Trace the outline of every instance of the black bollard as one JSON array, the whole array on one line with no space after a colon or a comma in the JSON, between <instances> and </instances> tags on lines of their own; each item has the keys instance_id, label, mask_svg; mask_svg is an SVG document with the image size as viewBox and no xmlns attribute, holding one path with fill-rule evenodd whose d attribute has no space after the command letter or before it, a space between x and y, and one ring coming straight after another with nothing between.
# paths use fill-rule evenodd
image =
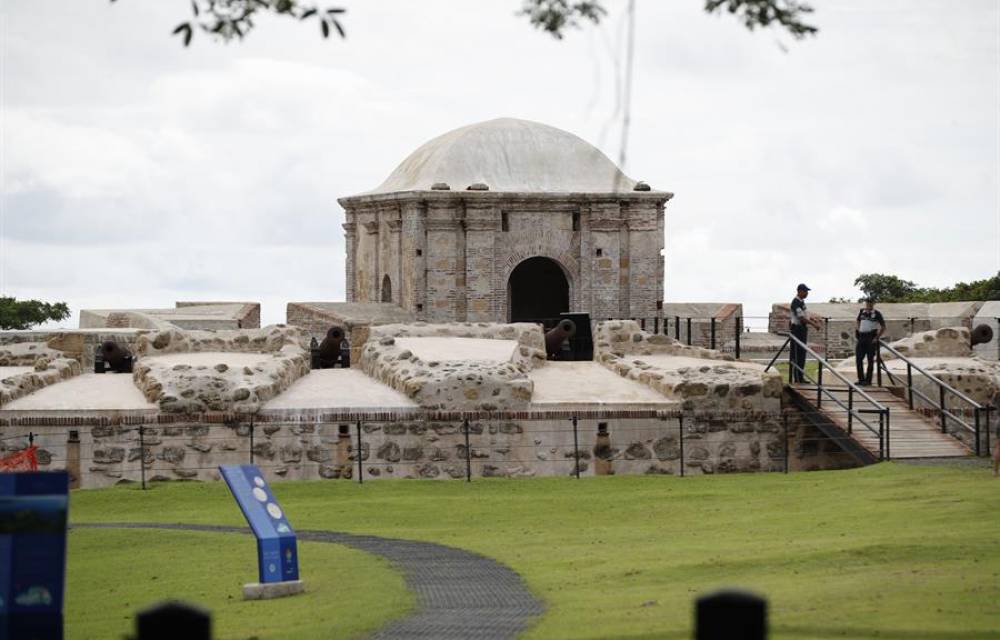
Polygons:
<instances>
[{"instance_id":1,"label":"black bollard","mask_svg":"<svg viewBox=\"0 0 1000 640\"><path fill-rule=\"evenodd\" d=\"M175 640L179 638L186 640L211 640L211 614L205 609L179 601L163 601L138 612L136 616L136 640Z\"/></svg>"},{"instance_id":2,"label":"black bollard","mask_svg":"<svg viewBox=\"0 0 1000 640\"><path fill-rule=\"evenodd\" d=\"M726 589L710 593L698 598L696 602L696 640L764 640L767 636L767 600L750 592L732 589Z\"/></svg>"}]
</instances>

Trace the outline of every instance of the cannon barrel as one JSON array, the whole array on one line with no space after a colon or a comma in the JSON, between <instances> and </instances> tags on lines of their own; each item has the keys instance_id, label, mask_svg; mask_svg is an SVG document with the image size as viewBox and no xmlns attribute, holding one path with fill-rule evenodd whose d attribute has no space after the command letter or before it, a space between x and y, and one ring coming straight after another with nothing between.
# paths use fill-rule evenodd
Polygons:
<instances>
[{"instance_id":1,"label":"cannon barrel","mask_svg":"<svg viewBox=\"0 0 1000 640\"><path fill-rule=\"evenodd\" d=\"M986 344L991 342L993 338L993 330L988 324L981 324L972 329L971 335L971 342L972 346L980 344Z\"/></svg>"},{"instance_id":2,"label":"cannon barrel","mask_svg":"<svg viewBox=\"0 0 1000 640\"><path fill-rule=\"evenodd\" d=\"M344 329L338 326L332 326L328 330L324 338L317 347L313 347L313 368L332 368L339 365L344 368L349 368L350 362L349 347Z\"/></svg>"},{"instance_id":3,"label":"cannon barrel","mask_svg":"<svg viewBox=\"0 0 1000 640\"><path fill-rule=\"evenodd\" d=\"M95 372L103 374L107 368L116 373L132 373L133 356L127 347L122 346L111 340L106 340L101 343L96 350L95 359Z\"/></svg>"},{"instance_id":4,"label":"cannon barrel","mask_svg":"<svg viewBox=\"0 0 1000 640\"><path fill-rule=\"evenodd\" d=\"M574 335L576 331L576 324L571 320L565 318L560 320L557 325L545 333L545 342L547 355L550 359L556 357L560 354L563 345L568 339Z\"/></svg>"}]
</instances>

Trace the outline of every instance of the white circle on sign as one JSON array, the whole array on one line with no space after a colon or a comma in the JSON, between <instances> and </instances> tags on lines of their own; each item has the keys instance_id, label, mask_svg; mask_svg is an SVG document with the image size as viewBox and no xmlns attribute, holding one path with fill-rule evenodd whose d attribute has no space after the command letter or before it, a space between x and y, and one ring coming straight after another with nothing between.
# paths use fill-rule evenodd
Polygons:
<instances>
[{"instance_id":1,"label":"white circle on sign","mask_svg":"<svg viewBox=\"0 0 1000 640\"><path fill-rule=\"evenodd\" d=\"M276 570L276 568L275 564L271 563L268 567L270 573L274 573Z\"/></svg>"},{"instance_id":2,"label":"white circle on sign","mask_svg":"<svg viewBox=\"0 0 1000 640\"><path fill-rule=\"evenodd\" d=\"M280 519L282 516L282 512L280 508L277 504L273 503L269 503L266 505L266 509L273 519Z\"/></svg>"},{"instance_id":3,"label":"white circle on sign","mask_svg":"<svg viewBox=\"0 0 1000 640\"><path fill-rule=\"evenodd\" d=\"M256 476L255 478L254 476L254 483L259 487L263 487L265 486L265 482L260 476Z\"/></svg>"},{"instance_id":4,"label":"white circle on sign","mask_svg":"<svg viewBox=\"0 0 1000 640\"><path fill-rule=\"evenodd\" d=\"M253 496L260 502L267 502L267 495L265 491L259 487L255 487L252 491Z\"/></svg>"}]
</instances>

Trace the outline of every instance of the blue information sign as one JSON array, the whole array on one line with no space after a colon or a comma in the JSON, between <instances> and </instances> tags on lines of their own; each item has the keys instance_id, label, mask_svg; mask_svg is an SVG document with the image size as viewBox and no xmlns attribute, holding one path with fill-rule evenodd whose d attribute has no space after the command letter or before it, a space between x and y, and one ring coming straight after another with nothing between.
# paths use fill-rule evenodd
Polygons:
<instances>
[{"instance_id":1,"label":"blue information sign","mask_svg":"<svg viewBox=\"0 0 1000 640\"><path fill-rule=\"evenodd\" d=\"M37 640L64 637L62 624L66 555L66 537L69 480L66 471L47 472L0 473L0 640Z\"/></svg>"},{"instance_id":2,"label":"blue information sign","mask_svg":"<svg viewBox=\"0 0 1000 640\"><path fill-rule=\"evenodd\" d=\"M282 510L259 469L254 465L221 465L220 471L257 539L260 583L269 583L299 580L296 538Z\"/></svg>"}]
</instances>

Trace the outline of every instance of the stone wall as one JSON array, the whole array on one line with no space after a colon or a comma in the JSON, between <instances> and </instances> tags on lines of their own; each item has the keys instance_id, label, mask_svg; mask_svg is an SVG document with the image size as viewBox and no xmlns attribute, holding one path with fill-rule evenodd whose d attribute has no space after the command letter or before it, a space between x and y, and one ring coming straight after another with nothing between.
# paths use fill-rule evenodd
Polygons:
<instances>
[{"instance_id":1,"label":"stone wall","mask_svg":"<svg viewBox=\"0 0 1000 640\"><path fill-rule=\"evenodd\" d=\"M712 349L712 319L715 319L715 349L732 354L735 350L736 333L741 330L743 313L742 305L737 303L686 303L675 302L663 304L661 315L658 332L673 337L682 343ZM650 324L650 318L639 323L645 331L654 332L655 327Z\"/></svg>"},{"instance_id":2,"label":"stone wall","mask_svg":"<svg viewBox=\"0 0 1000 640\"><path fill-rule=\"evenodd\" d=\"M84 488L140 481L143 463L147 481L190 480L219 480L218 464L249 464L252 432L253 460L270 480L357 479L359 450L365 480L388 478L465 479L466 469L466 443L461 421L412 416L405 420L383 419L362 422L360 450L354 418L272 422L264 413L252 424L247 416L209 414L201 416L179 416L169 423L141 417L95 418L88 422L85 417L33 419L31 425L11 425L15 420L0 418L0 457L27 446L27 432L34 432L42 469L69 469ZM780 471L784 466L784 431L780 414L673 414L656 417L617 417L580 419L577 432L581 475L672 474L698 474L767 471ZM469 424L471 471L473 478L552 476L569 476L575 471L573 427L567 415L530 414L520 418L472 419ZM790 469L837 468L831 457L837 453L812 437L799 447L793 430L789 464ZM598 436L600 424L607 436Z\"/></svg>"},{"instance_id":3,"label":"stone wall","mask_svg":"<svg viewBox=\"0 0 1000 640\"><path fill-rule=\"evenodd\" d=\"M370 327L375 325L410 323L416 320L414 315L391 303L311 302L287 303L286 312L286 321L288 325L298 327L306 331L310 337L322 341L331 326L339 326L345 330L351 349L351 360L355 363L359 361L362 349L368 338Z\"/></svg>"},{"instance_id":4,"label":"stone wall","mask_svg":"<svg viewBox=\"0 0 1000 640\"><path fill-rule=\"evenodd\" d=\"M973 320L973 327L983 324L989 326L992 330L993 334L992 338L989 342L977 345L974 348L977 355L983 359L995 361L1000 361L1000 301L986 301L979 310Z\"/></svg>"},{"instance_id":5,"label":"stone wall","mask_svg":"<svg viewBox=\"0 0 1000 640\"><path fill-rule=\"evenodd\" d=\"M898 340L916 333L942 328L958 326L971 327L974 317L983 302L957 302L953 303L880 303L875 306L882 313L887 325L886 341ZM827 351L827 358L845 358L853 355L856 343L855 332L857 315L863 306L859 303L814 303L807 300L808 311L821 319L828 318L821 330L810 329L810 344L815 343ZM769 332L788 334L789 303L773 304L769 319Z\"/></svg>"},{"instance_id":6,"label":"stone wall","mask_svg":"<svg viewBox=\"0 0 1000 640\"><path fill-rule=\"evenodd\" d=\"M0 332L0 350L12 351L13 345L32 343L58 353L62 356L80 361L84 370L93 370L95 349L104 341L112 340L134 352L139 336L147 332L143 330L124 328L43 331L33 330Z\"/></svg>"},{"instance_id":7,"label":"stone wall","mask_svg":"<svg viewBox=\"0 0 1000 640\"><path fill-rule=\"evenodd\" d=\"M80 374L82 369L80 364L77 360L65 358L58 358L51 359L45 356L40 356L32 362L34 371L7 377L0 380L0 409L12 401L46 387Z\"/></svg>"},{"instance_id":8,"label":"stone wall","mask_svg":"<svg viewBox=\"0 0 1000 640\"><path fill-rule=\"evenodd\" d=\"M260 304L253 302L195 302L181 301L176 303L174 309L85 309L80 311L79 328L135 328L151 330L160 330L172 327L190 330L224 330L260 328Z\"/></svg>"},{"instance_id":9,"label":"stone wall","mask_svg":"<svg viewBox=\"0 0 1000 640\"><path fill-rule=\"evenodd\" d=\"M184 331L173 329L140 336L137 347L140 358L134 369L133 377L139 389L150 402L158 404L161 411L176 413L196 413L206 411L236 411L242 413L255 413L268 400L276 396L309 371L309 353L305 335L300 329L276 325L262 329L226 331ZM145 356L188 352L235 352L268 354L271 358L253 367L230 367L223 362L213 366L180 364L169 365L149 360Z\"/></svg>"},{"instance_id":10,"label":"stone wall","mask_svg":"<svg viewBox=\"0 0 1000 640\"><path fill-rule=\"evenodd\" d=\"M779 374L745 365L736 365L731 356L699 347L685 346L667 336L649 334L641 330L635 321L609 321L597 324L595 335L595 359L619 375L646 385L667 397L681 402L684 410L727 412L734 411L780 412L782 383ZM655 355L676 356L703 360L704 364L695 366L682 361L673 369L647 362L642 358Z\"/></svg>"},{"instance_id":11,"label":"stone wall","mask_svg":"<svg viewBox=\"0 0 1000 640\"><path fill-rule=\"evenodd\" d=\"M544 336L539 326L527 323L513 324L473 323L431 324L418 323L410 325L388 325L372 327L370 336L362 351L360 366L369 376L403 393L424 408L448 410L470 409L485 410L524 408L530 403L534 383L526 375L531 369L545 364ZM405 337L446 337L509 340L518 342L510 362L476 361L472 359L451 361L444 360L426 361L396 343L396 339Z\"/></svg>"},{"instance_id":12,"label":"stone wall","mask_svg":"<svg viewBox=\"0 0 1000 640\"><path fill-rule=\"evenodd\" d=\"M654 317L663 294L663 207L671 194L660 192L629 192L613 194L507 193L448 190L365 195L339 199L346 211L347 296L348 302L393 302L422 320L434 322L469 321L505 322L509 317L507 286L511 272L527 258L542 257L558 262L568 280L570 309L590 312L593 317Z\"/></svg>"}]
</instances>

